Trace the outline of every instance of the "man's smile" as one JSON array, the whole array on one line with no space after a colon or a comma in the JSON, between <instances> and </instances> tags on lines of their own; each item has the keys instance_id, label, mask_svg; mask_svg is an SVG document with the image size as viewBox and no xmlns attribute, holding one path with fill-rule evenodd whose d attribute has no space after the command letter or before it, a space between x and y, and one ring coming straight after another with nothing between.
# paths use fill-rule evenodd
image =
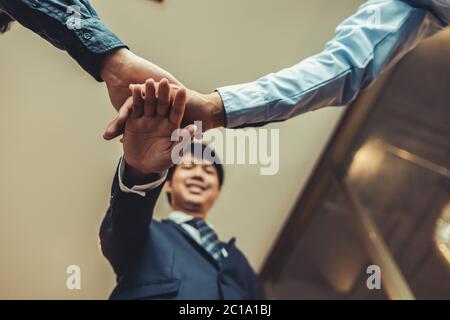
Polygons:
<instances>
[{"instance_id":1,"label":"man's smile","mask_svg":"<svg viewBox=\"0 0 450 320\"><path fill-rule=\"evenodd\" d=\"M196 194L200 194L206 190L207 190L207 186L204 184L200 182L196 181L192 181L185 183L185 185L190 193Z\"/></svg>"}]
</instances>

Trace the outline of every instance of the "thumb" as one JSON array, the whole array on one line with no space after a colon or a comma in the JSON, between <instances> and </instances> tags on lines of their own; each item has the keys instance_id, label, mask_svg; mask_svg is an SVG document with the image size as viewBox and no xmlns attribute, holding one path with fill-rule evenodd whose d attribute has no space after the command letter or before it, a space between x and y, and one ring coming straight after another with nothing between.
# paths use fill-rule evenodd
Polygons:
<instances>
[{"instance_id":1,"label":"thumb","mask_svg":"<svg viewBox=\"0 0 450 320\"><path fill-rule=\"evenodd\" d=\"M121 134L123 133L124 127L127 119L128 119L130 112L132 108L132 99L128 98L124 105L120 108L118 116L111 122L110 122L105 131L102 137L106 140L110 140L115 138Z\"/></svg>"},{"instance_id":2,"label":"thumb","mask_svg":"<svg viewBox=\"0 0 450 320\"><path fill-rule=\"evenodd\" d=\"M190 125L189 125L184 128L180 128L175 130L171 138L173 142L171 147L170 148L171 153L175 147L181 145L181 149L184 149L184 146L189 144L192 140L198 130L198 126L192 124Z\"/></svg>"},{"instance_id":3,"label":"thumb","mask_svg":"<svg viewBox=\"0 0 450 320\"><path fill-rule=\"evenodd\" d=\"M198 135L198 127L196 125L192 124L187 126L184 128L185 131L186 129L189 134L192 140L196 134L197 133Z\"/></svg>"}]
</instances>

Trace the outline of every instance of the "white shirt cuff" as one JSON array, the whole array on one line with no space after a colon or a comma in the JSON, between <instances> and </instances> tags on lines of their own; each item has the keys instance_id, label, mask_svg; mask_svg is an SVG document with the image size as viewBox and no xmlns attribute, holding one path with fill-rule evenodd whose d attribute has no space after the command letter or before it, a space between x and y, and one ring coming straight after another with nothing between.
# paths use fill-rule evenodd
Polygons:
<instances>
[{"instance_id":1,"label":"white shirt cuff","mask_svg":"<svg viewBox=\"0 0 450 320\"><path fill-rule=\"evenodd\" d=\"M142 185L134 185L134 186L130 188L126 186L123 182L123 180L125 173L125 169L126 165L122 157L120 160L118 178L121 191L127 193L134 193L144 197L146 196L146 191L152 190L158 187L165 181L167 174L167 170L159 174L160 178L159 178L155 181Z\"/></svg>"}]
</instances>

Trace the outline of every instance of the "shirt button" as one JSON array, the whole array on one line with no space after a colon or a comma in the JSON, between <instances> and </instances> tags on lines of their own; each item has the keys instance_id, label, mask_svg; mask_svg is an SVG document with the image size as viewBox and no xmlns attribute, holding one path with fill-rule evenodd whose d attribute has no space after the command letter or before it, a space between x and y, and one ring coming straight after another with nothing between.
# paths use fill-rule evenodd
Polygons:
<instances>
[{"instance_id":1,"label":"shirt button","mask_svg":"<svg viewBox=\"0 0 450 320\"><path fill-rule=\"evenodd\" d=\"M89 40L90 39L92 38L92 34L90 33L84 33L83 36L84 38Z\"/></svg>"},{"instance_id":2,"label":"shirt button","mask_svg":"<svg viewBox=\"0 0 450 320\"><path fill-rule=\"evenodd\" d=\"M35 8L39 7L40 4L38 0L33 0L31 5L32 5L33 8Z\"/></svg>"}]
</instances>

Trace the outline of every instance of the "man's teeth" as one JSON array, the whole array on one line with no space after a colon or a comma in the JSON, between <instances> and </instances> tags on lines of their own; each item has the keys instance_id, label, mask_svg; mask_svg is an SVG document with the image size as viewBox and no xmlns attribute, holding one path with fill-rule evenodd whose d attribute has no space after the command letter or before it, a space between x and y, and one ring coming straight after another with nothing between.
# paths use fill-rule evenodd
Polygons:
<instances>
[{"instance_id":1,"label":"man's teeth","mask_svg":"<svg viewBox=\"0 0 450 320\"><path fill-rule=\"evenodd\" d=\"M202 192L204 189L202 187L195 185L191 185L190 184L189 189L191 189L191 191L198 192Z\"/></svg>"}]
</instances>

